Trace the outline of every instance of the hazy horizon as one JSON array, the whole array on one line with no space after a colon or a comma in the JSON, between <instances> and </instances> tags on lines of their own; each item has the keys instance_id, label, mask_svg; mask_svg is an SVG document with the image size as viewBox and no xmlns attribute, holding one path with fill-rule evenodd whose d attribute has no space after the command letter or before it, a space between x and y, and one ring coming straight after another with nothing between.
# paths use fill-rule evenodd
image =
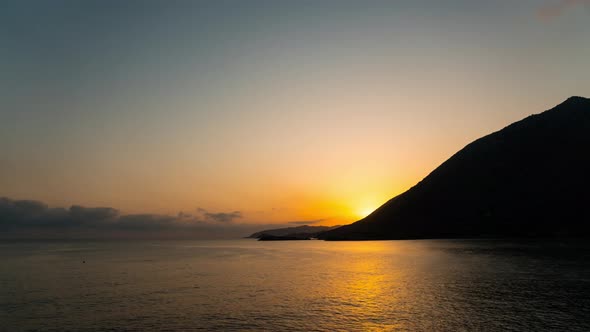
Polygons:
<instances>
[{"instance_id":1,"label":"hazy horizon","mask_svg":"<svg viewBox=\"0 0 590 332\"><path fill-rule=\"evenodd\" d=\"M63 1L8 1L1 4L0 22L3 50L0 54L0 198L0 219L25 220L26 227L42 227L48 233L52 221L58 231L74 222L88 226L90 232L123 220L126 227L165 234L171 224L184 237L188 228L197 237L207 237L211 228L228 232L284 226L348 224L362 218L388 200L408 189L466 144L529 115L547 110L573 95L589 96L590 84L589 1L503 1L491 3L457 0L443 3L435 1L351 1L253 2Z\"/></svg>"}]
</instances>

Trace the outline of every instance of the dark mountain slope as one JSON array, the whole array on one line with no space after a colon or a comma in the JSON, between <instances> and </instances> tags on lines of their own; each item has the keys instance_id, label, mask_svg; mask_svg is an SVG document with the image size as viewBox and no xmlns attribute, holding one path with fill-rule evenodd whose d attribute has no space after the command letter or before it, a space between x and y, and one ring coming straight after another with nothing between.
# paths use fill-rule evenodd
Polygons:
<instances>
[{"instance_id":1,"label":"dark mountain slope","mask_svg":"<svg viewBox=\"0 0 590 332\"><path fill-rule=\"evenodd\" d=\"M572 97L556 107L540 114L530 116L499 131L479 139L468 145L441 165L419 183L404 193L393 198L367 217L355 223L322 233L319 237L330 240L395 239L420 238L590 236L590 98Z\"/></svg>"}]
</instances>

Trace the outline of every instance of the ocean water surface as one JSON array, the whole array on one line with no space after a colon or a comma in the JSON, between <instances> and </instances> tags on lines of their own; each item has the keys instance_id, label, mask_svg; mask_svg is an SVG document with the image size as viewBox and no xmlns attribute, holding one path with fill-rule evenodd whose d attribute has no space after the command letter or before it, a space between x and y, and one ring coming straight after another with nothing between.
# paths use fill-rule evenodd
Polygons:
<instances>
[{"instance_id":1,"label":"ocean water surface","mask_svg":"<svg viewBox=\"0 0 590 332\"><path fill-rule=\"evenodd\" d=\"M448 240L339 242L310 241L260 242L249 239L219 241L43 242L0 242L0 331L264 331L545 331L549 330L590 331L590 245L577 241L530 241Z\"/></svg>"}]
</instances>

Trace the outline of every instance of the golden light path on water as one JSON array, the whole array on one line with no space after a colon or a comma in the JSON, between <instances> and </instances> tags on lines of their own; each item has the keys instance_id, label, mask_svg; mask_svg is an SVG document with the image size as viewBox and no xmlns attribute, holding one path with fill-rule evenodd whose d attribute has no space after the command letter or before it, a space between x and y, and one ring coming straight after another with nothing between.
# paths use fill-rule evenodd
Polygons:
<instances>
[{"instance_id":1,"label":"golden light path on water","mask_svg":"<svg viewBox=\"0 0 590 332\"><path fill-rule=\"evenodd\" d=\"M476 330L501 331L511 328L526 331L559 330L590 330L585 309L590 306L590 260L579 253L590 252L587 244L544 243L543 248L534 242L519 243L486 241L393 241L345 242L304 241L266 242L244 239L231 241L95 242L4 243L1 248L0 295L10 315L0 315L4 328L10 331L29 330L80 330L91 331L118 330L122 325L131 330L239 331L472 331Z\"/></svg>"}]
</instances>

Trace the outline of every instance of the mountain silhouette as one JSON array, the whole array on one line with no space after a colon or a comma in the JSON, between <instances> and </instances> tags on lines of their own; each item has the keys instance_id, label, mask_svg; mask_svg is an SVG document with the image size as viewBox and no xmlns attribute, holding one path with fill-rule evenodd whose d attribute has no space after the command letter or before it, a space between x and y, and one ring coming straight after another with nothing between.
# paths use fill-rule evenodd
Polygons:
<instances>
[{"instance_id":1,"label":"mountain silhouette","mask_svg":"<svg viewBox=\"0 0 590 332\"><path fill-rule=\"evenodd\" d=\"M407 191L391 199L367 217L352 224L322 233L318 237L328 240L413 239L427 238L528 237L589 237L590 230L590 99L579 97L571 97L561 104L545 112L530 116L503 129L472 142L442 164L420 182Z\"/></svg>"}]
</instances>

